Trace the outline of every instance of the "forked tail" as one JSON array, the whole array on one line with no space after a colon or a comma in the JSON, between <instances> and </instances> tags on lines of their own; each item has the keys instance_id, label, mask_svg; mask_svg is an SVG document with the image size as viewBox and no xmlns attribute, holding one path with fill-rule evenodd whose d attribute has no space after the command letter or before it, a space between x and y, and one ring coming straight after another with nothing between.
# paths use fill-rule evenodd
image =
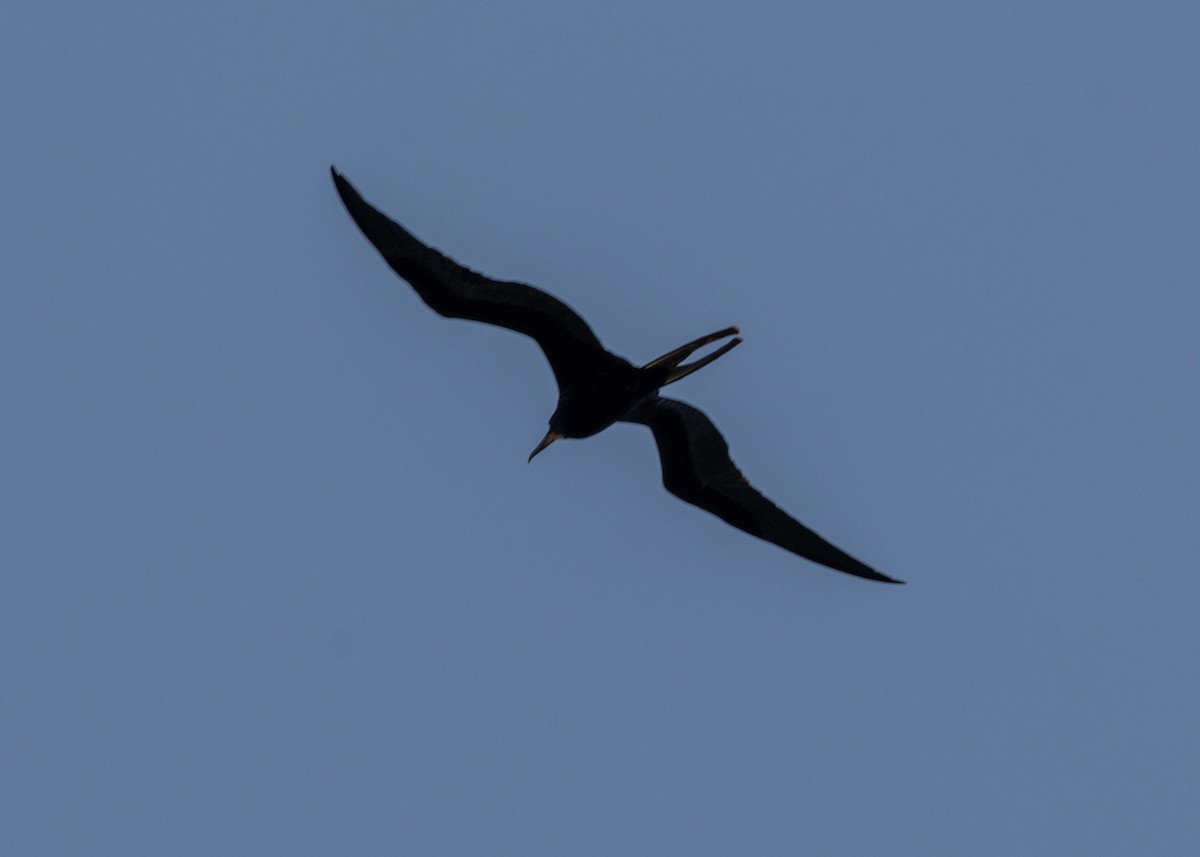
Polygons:
<instances>
[{"instance_id":1,"label":"forked tail","mask_svg":"<svg viewBox=\"0 0 1200 857\"><path fill-rule=\"evenodd\" d=\"M742 342L742 338L735 336L741 331L736 327L729 327L697 339L667 353L641 367L646 370L662 367L666 369L666 379L661 385L665 386L681 379L715 360ZM690 363L682 363L687 357L700 348L713 342L731 336L735 337L712 353Z\"/></svg>"}]
</instances>

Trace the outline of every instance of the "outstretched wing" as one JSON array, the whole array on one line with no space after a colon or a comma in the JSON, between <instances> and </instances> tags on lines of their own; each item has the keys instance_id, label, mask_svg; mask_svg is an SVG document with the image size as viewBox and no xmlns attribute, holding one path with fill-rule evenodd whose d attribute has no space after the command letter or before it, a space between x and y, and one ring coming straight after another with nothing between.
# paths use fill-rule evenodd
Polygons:
<instances>
[{"instance_id":1,"label":"outstretched wing","mask_svg":"<svg viewBox=\"0 0 1200 857\"><path fill-rule=\"evenodd\" d=\"M411 285L429 307L443 316L477 321L504 327L532 337L543 350L561 388L569 385L574 378L594 373L615 358L606 351L586 322L563 302L534 287L519 283L493 280L467 268L421 242L405 229L369 204L344 177L331 167L332 178L343 203L360 229L394 271Z\"/></svg>"},{"instance_id":2,"label":"outstretched wing","mask_svg":"<svg viewBox=\"0 0 1200 857\"><path fill-rule=\"evenodd\" d=\"M803 557L833 569L872 580L891 583L903 583L883 575L842 551L790 516L752 487L731 460L726 442L709 418L698 409L677 400L656 397L645 400L626 415L622 420L647 425L652 430L660 456L664 485L670 493L689 503L713 513L731 525Z\"/></svg>"}]
</instances>

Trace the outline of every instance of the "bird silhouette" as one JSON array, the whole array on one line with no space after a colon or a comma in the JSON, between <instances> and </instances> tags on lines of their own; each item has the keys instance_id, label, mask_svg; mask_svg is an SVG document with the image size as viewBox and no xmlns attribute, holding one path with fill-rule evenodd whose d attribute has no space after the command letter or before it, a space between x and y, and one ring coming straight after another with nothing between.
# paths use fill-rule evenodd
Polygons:
<instances>
[{"instance_id":1,"label":"bird silhouette","mask_svg":"<svg viewBox=\"0 0 1200 857\"><path fill-rule=\"evenodd\" d=\"M408 282L428 306L441 315L497 325L532 337L542 349L555 376L560 394L546 434L529 456L530 460L559 439L590 437L618 421L648 425L658 448L665 488L680 499L707 511L741 530L829 568L874 581L901 584L842 551L787 514L750 485L731 460L726 441L706 415L691 405L659 395L659 390L712 362L742 342L733 326L697 339L639 367L605 349L586 322L565 303L537 288L521 283L493 280L467 268L420 241L370 204L331 166L332 179L344 205L361 231L395 272ZM728 340L708 355L684 363L698 349L724 339Z\"/></svg>"}]
</instances>

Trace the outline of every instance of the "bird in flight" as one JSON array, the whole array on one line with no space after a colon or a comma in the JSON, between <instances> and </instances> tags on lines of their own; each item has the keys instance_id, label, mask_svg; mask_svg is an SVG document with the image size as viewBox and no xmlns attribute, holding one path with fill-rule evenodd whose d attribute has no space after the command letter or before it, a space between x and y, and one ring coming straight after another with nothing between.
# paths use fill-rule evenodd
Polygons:
<instances>
[{"instance_id":1,"label":"bird in flight","mask_svg":"<svg viewBox=\"0 0 1200 857\"><path fill-rule=\"evenodd\" d=\"M878 582L903 583L874 570L838 548L787 514L750 485L731 460L726 441L706 415L688 404L659 395L660 389L707 365L742 342L733 326L699 338L639 367L605 349L586 322L562 301L533 286L488 278L461 265L415 238L411 233L369 204L335 168L330 168L334 184L351 218L391 268L412 286L425 303L440 315L497 325L533 337L545 354L557 381L559 397L546 434L529 456L530 460L560 438L588 438L618 421L648 425L658 447L664 486L671 493L750 534L823 566ZM706 356L684 363L695 351L720 340L728 340Z\"/></svg>"}]
</instances>

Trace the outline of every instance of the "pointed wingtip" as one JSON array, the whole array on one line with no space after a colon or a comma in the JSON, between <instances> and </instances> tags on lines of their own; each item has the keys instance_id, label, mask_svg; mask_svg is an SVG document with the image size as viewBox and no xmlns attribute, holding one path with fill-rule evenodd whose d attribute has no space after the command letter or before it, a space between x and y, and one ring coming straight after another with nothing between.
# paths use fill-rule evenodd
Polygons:
<instances>
[{"instance_id":1,"label":"pointed wingtip","mask_svg":"<svg viewBox=\"0 0 1200 857\"><path fill-rule=\"evenodd\" d=\"M889 584L900 585L906 585L905 581L893 578L876 571L874 569L870 569L871 574L869 575L859 573L860 576L873 581Z\"/></svg>"},{"instance_id":2,"label":"pointed wingtip","mask_svg":"<svg viewBox=\"0 0 1200 857\"><path fill-rule=\"evenodd\" d=\"M898 585L905 585L905 581L890 577L850 557L851 564L825 562L821 560L815 560L820 564L870 581Z\"/></svg>"},{"instance_id":3,"label":"pointed wingtip","mask_svg":"<svg viewBox=\"0 0 1200 857\"><path fill-rule=\"evenodd\" d=\"M355 212L357 206L364 202L356 190L345 177L337 170L335 166L331 165L330 170L331 176L337 192L346 207L354 216L357 222L359 217Z\"/></svg>"}]
</instances>

